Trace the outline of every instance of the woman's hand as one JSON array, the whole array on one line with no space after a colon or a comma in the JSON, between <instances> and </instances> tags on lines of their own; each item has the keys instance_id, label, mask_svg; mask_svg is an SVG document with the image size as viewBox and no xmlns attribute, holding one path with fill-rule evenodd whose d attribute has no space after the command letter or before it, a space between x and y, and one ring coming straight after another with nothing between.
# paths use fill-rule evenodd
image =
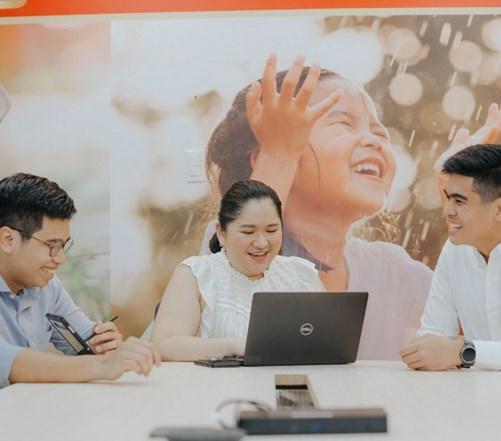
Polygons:
<instances>
[{"instance_id":1,"label":"woman's hand","mask_svg":"<svg viewBox=\"0 0 501 441\"><path fill-rule=\"evenodd\" d=\"M455 135L450 147L440 156L436 163L435 167L438 172L440 172L445 161L450 157L467 147L478 144L487 144L496 143L501 140L501 110L498 104L492 103L489 108L487 117L483 126L471 135L468 129L464 128L459 129Z\"/></svg>"},{"instance_id":2,"label":"woman's hand","mask_svg":"<svg viewBox=\"0 0 501 441\"><path fill-rule=\"evenodd\" d=\"M258 142L258 148L257 155L268 158L278 158L285 164L299 161L308 143L312 126L323 115L338 101L343 92L341 88L314 105L309 105L310 100L316 89L320 74L320 68L316 63L311 67L303 84L294 98L294 94L304 67L304 57L298 56L284 78L280 92L276 89L276 56L273 54L268 57L263 74L262 83L256 82L251 85L246 97L247 117L251 128Z\"/></svg>"}]
</instances>

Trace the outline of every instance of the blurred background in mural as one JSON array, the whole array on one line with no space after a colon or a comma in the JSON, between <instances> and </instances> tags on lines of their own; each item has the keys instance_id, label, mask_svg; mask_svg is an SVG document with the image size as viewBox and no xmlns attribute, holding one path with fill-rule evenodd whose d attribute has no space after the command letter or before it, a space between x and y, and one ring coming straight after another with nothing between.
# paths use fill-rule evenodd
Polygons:
<instances>
[{"instance_id":1,"label":"blurred background in mural","mask_svg":"<svg viewBox=\"0 0 501 441\"><path fill-rule=\"evenodd\" d=\"M387 240L404 246L410 255L433 268L446 235L442 220L434 167L437 157L446 149L460 126L475 130L483 124L490 102L501 102L501 17L492 15L440 15L361 16L304 14L228 15L203 18L181 16L156 19L138 17L129 20L0 26L0 80L11 96L12 108L0 126L0 176L22 170L45 175L60 182L74 197L79 209L73 231L77 244L61 276L79 304L94 317L108 313L108 306L121 316L118 325L127 334L140 334L152 319L154 309L176 264L189 255L198 254L206 226L217 210L217 198L205 175L205 155L208 138L228 110L237 91L261 76L266 57L272 52L278 55L279 69L287 69L298 54L305 55L307 64L317 62L364 86L375 102L384 125L388 128L399 167L384 212L355 226L351 234L369 240Z\"/></svg>"},{"instance_id":2,"label":"blurred background in mural","mask_svg":"<svg viewBox=\"0 0 501 441\"><path fill-rule=\"evenodd\" d=\"M261 76L266 57L273 51L278 57L278 70L288 68L298 54L305 55L307 64L317 62L364 86L376 103L382 121L389 131L399 167L385 212L354 227L352 234L370 240L388 240L403 245L412 256L433 268L446 235L442 220L434 166L437 158L449 145L457 129L464 126L474 131L484 123L490 102L501 102L501 17L470 15L442 16L304 16L248 16L200 19L182 18L176 20L115 22L112 27L113 85L112 105L127 133L128 143L114 153L112 164L112 185L113 303L126 310L152 312L174 266L186 256L198 253L207 220L214 215L216 205L209 196L211 189L204 175L206 144L212 132L229 108L236 92ZM136 314L134 332L143 329L145 314Z\"/></svg>"},{"instance_id":3,"label":"blurred background in mural","mask_svg":"<svg viewBox=\"0 0 501 441\"><path fill-rule=\"evenodd\" d=\"M109 265L109 153L110 148L109 71L110 62L109 39L109 23L96 23L69 22L39 25L0 25L0 81L10 95L11 108L0 125L0 177L22 171L45 176L58 182L74 198L78 212L71 227L75 245L58 275L79 305L94 319L100 319L108 313L110 300Z\"/></svg>"}]
</instances>

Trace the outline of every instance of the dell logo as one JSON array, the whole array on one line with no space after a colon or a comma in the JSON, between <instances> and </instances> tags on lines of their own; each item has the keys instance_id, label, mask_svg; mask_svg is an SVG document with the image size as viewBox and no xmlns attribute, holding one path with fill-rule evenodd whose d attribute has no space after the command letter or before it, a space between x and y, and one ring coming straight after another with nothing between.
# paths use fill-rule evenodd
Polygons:
<instances>
[{"instance_id":1,"label":"dell logo","mask_svg":"<svg viewBox=\"0 0 501 441\"><path fill-rule=\"evenodd\" d=\"M306 336L311 335L314 329L313 325L310 323L305 323L301 325L300 330L301 335Z\"/></svg>"}]
</instances>

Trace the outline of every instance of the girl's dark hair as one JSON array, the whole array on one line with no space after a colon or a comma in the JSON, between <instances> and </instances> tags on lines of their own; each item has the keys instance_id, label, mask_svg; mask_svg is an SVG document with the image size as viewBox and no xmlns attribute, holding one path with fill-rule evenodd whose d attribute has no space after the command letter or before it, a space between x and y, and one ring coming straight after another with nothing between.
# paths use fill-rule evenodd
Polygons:
<instances>
[{"instance_id":1,"label":"girl's dark hair","mask_svg":"<svg viewBox=\"0 0 501 441\"><path fill-rule=\"evenodd\" d=\"M206 172L213 187L217 187L220 193L224 194L234 182L247 179L251 176L252 171L251 164L251 156L257 146L257 141L249 125L246 110L246 97L250 84L237 94L229 111L213 132L208 144L206 159ZM320 73L320 80L328 78L344 79L335 72L322 69ZM295 94L299 91L307 76L310 68L305 66L298 81ZM287 70L276 73L277 90L280 90Z\"/></svg>"},{"instance_id":2,"label":"girl's dark hair","mask_svg":"<svg viewBox=\"0 0 501 441\"><path fill-rule=\"evenodd\" d=\"M261 182L252 180L236 181L223 196L221 200L218 215L218 220L222 230L226 231L227 226L237 218L247 203L252 200L269 199L273 202L282 224L282 209L281 202L276 192L270 187ZM212 253L218 253L222 248L215 233L209 243L209 248Z\"/></svg>"}]
</instances>

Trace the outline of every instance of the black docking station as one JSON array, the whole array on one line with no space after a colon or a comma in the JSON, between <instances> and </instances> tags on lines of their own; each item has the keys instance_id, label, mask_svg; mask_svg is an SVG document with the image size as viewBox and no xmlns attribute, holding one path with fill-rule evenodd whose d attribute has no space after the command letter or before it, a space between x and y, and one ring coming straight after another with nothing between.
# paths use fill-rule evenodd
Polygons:
<instances>
[{"instance_id":1,"label":"black docking station","mask_svg":"<svg viewBox=\"0 0 501 441\"><path fill-rule=\"evenodd\" d=\"M377 407L371 408L327 409L308 409L261 411L245 411L240 413L238 427L246 431L248 435L293 434L359 433L380 433L387 432L387 417L384 409Z\"/></svg>"}]
</instances>

